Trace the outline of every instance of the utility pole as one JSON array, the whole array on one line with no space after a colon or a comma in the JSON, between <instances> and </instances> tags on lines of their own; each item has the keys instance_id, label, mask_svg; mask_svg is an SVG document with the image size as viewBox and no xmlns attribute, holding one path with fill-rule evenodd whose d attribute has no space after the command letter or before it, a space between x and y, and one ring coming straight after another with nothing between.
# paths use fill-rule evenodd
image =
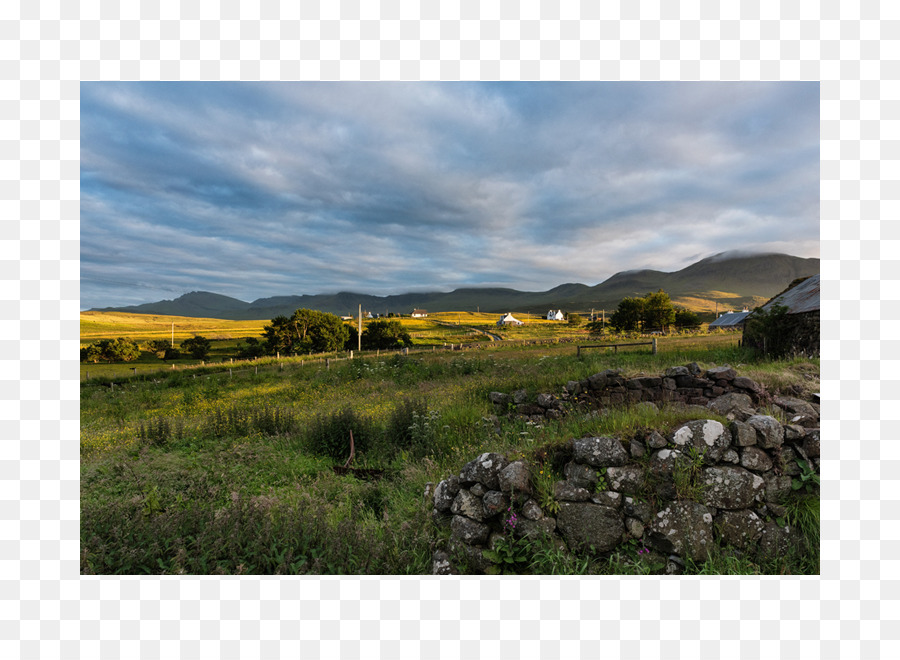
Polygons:
<instances>
[{"instance_id":1,"label":"utility pole","mask_svg":"<svg viewBox=\"0 0 900 660\"><path fill-rule=\"evenodd\" d=\"M174 321L172 324L171 347L174 349Z\"/></svg>"},{"instance_id":2,"label":"utility pole","mask_svg":"<svg viewBox=\"0 0 900 660\"><path fill-rule=\"evenodd\" d=\"M362 323L361 304L359 305L358 328L358 350L361 351L361 345Z\"/></svg>"}]
</instances>

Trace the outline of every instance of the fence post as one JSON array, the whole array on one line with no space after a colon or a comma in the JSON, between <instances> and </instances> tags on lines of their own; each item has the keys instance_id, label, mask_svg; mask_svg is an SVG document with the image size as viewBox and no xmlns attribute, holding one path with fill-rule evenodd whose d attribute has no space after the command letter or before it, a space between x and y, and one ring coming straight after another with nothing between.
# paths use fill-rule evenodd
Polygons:
<instances>
[{"instance_id":1,"label":"fence post","mask_svg":"<svg viewBox=\"0 0 900 660\"><path fill-rule=\"evenodd\" d=\"M349 352L349 356L352 361L353 358L353 352L352 348Z\"/></svg>"},{"instance_id":2,"label":"fence post","mask_svg":"<svg viewBox=\"0 0 900 660\"><path fill-rule=\"evenodd\" d=\"M655 338L652 338L652 354L655 355L657 354L657 338L653 337Z\"/></svg>"},{"instance_id":3,"label":"fence post","mask_svg":"<svg viewBox=\"0 0 900 660\"><path fill-rule=\"evenodd\" d=\"M330 360L329 358L325 358L326 368L329 368L330 370Z\"/></svg>"},{"instance_id":4,"label":"fence post","mask_svg":"<svg viewBox=\"0 0 900 660\"><path fill-rule=\"evenodd\" d=\"M229 377L231 378L233 376L232 371L231 367L230 369L229 367Z\"/></svg>"},{"instance_id":5,"label":"fence post","mask_svg":"<svg viewBox=\"0 0 900 660\"><path fill-rule=\"evenodd\" d=\"M133 373L133 375L136 375L136 369L134 366L132 369Z\"/></svg>"},{"instance_id":6,"label":"fence post","mask_svg":"<svg viewBox=\"0 0 900 660\"><path fill-rule=\"evenodd\" d=\"M581 345L577 346L577 357L580 357L580 355Z\"/></svg>"},{"instance_id":7,"label":"fence post","mask_svg":"<svg viewBox=\"0 0 900 660\"><path fill-rule=\"evenodd\" d=\"M90 376L89 371L86 371L85 374L85 379L86 381L89 380Z\"/></svg>"}]
</instances>

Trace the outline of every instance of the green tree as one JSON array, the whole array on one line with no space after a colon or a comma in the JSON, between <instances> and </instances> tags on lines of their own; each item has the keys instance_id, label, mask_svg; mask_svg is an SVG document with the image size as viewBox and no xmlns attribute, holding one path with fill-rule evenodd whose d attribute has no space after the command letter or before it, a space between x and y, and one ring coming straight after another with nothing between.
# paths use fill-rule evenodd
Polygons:
<instances>
[{"instance_id":1,"label":"green tree","mask_svg":"<svg viewBox=\"0 0 900 660\"><path fill-rule=\"evenodd\" d=\"M701 324L701 318L695 313L685 309L676 309L674 323L679 328L698 328Z\"/></svg>"},{"instance_id":2,"label":"green tree","mask_svg":"<svg viewBox=\"0 0 900 660\"><path fill-rule=\"evenodd\" d=\"M248 337L243 340L247 343L245 344L238 344L238 357L241 359L254 359L263 356L265 353L266 347L256 337Z\"/></svg>"},{"instance_id":3,"label":"green tree","mask_svg":"<svg viewBox=\"0 0 900 660\"><path fill-rule=\"evenodd\" d=\"M271 324L264 327L264 334L267 350L271 353L291 354L301 352L327 352L341 350L349 338L349 329L338 316L314 310L298 309L290 317L280 316L273 318Z\"/></svg>"},{"instance_id":4,"label":"green tree","mask_svg":"<svg viewBox=\"0 0 900 660\"><path fill-rule=\"evenodd\" d=\"M668 294L661 289L654 293L649 293L644 296L644 300L642 322L642 326L645 331L657 330L665 332L668 328L675 320L675 310Z\"/></svg>"},{"instance_id":5,"label":"green tree","mask_svg":"<svg viewBox=\"0 0 900 660\"><path fill-rule=\"evenodd\" d=\"M363 348L368 350L375 349L394 349L412 345L412 340L408 332L404 329L402 324L398 321L379 319L366 324L361 337Z\"/></svg>"},{"instance_id":6,"label":"green tree","mask_svg":"<svg viewBox=\"0 0 900 660\"><path fill-rule=\"evenodd\" d=\"M619 304L616 311L610 316L609 325L621 332L630 332L639 330L644 316L644 299L625 297Z\"/></svg>"},{"instance_id":7,"label":"green tree","mask_svg":"<svg viewBox=\"0 0 900 660\"><path fill-rule=\"evenodd\" d=\"M104 339L86 347L81 350L81 359L84 361L97 362L103 360L108 362L131 361L137 359L141 352L139 344L133 340L120 337L115 339Z\"/></svg>"},{"instance_id":8,"label":"green tree","mask_svg":"<svg viewBox=\"0 0 900 660\"><path fill-rule=\"evenodd\" d=\"M195 359L203 360L207 357L212 343L206 338L199 335L197 335L184 341L180 345L181 351L188 353Z\"/></svg>"},{"instance_id":9,"label":"green tree","mask_svg":"<svg viewBox=\"0 0 900 660\"><path fill-rule=\"evenodd\" d=\"M568 324L575 327L579 326L583 323L583 319L580 314L575 313L570 313L568 316Z\"/></svg>"}]
</instances>

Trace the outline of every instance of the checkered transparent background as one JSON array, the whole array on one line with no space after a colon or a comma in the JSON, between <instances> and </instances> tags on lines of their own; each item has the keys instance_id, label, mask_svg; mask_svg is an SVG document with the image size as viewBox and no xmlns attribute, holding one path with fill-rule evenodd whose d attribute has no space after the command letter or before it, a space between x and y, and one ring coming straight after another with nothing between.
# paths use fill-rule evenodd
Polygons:
<instances>
[{"instance_id":1,"label":"checkered transparent background","mask_svg":"<svg viewBox=\"0 0 900 660\"><path fill-rule=\"evenodd\" d=\"M0 473L0 656L8 658L536 657L709 658L900 658L900 627L896 623L900 590L897 471L900 467L900 381L891 369L900 365L898 184L899 7L890 3L724 3L678 2L623 3L449 2L210 3L12 2L0 3L0 138L2 146L0 265L4 284L0 293ZM79 80L161 79L821 79L822 396L823 400L822 577L739 578L476 578L388 577L337 578L85 577L79 576L79 393L77 355L79 330Z\"/></svg>"}]
</instances>

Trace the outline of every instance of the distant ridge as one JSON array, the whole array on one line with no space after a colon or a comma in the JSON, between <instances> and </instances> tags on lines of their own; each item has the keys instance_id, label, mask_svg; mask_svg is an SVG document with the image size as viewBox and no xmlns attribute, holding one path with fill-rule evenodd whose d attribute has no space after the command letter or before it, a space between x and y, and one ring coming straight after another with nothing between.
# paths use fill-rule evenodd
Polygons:
<instances>
[{"instance_id":1,"label":"distant ridge","mask_svg":"<svg viewBox=\"0 0 900 660\"><path fill-rule=\"evenodd\" d=\"M173 299L133 306L96 308L89 311L109 311L237 320L269 319L279 315L289 315L299 308L309 308L341 315L355 315L359 306L374 313L410 313L414 307L433 312L479 310L487 312L529 311L540 314L552 307L567 311L614 310L623 297L640 296L659 289L665 290L676 304L704 313L733 308L758 306L782 290L793 280L820 273L819 258L802 258L784 254L752 254L733 251L716 254L673 273L651 270L634 270L621 272L594 286L575 283L563 284L543 292L526 292L505 288L463 288L448 292L408 293L383 297L349 292L313 295L280 296L258 299L250 303L215 293L194 291Z\"/></svg>"}]
</instances>

